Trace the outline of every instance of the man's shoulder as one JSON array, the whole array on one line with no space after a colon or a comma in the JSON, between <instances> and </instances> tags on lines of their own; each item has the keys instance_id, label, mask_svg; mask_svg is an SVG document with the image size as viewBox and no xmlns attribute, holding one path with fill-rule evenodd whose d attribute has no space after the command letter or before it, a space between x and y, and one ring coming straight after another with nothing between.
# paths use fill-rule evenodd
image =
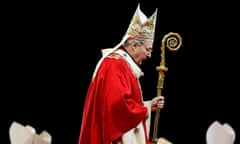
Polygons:
<instances>
[{"instance_id":1,"label":"man's shoulder","mask_svg":"<svg viewBox=\"0 0 240 144\"><path fill-rule=\"evenodd\" d=\"M122 56L121 55L116 53L113 53L108 56L106 57L112 59L116 59L117 60L122 58Z\"/></svg>"}]
</instances>

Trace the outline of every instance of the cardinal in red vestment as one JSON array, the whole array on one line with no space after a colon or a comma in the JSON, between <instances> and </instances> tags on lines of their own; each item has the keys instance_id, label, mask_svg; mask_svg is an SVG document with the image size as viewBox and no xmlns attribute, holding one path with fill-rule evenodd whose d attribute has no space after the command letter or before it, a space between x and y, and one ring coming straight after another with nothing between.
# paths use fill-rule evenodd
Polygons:
<instances>
[{"instance_id":1,"label":"cardinal in red vestment","mask_svg":"<svg viewBox=\"0 0 240 144\"><path fill-rule=\"evenodd\" d=\"M152 47L153 42L157 10L149 19L143 14L138 5L137 9L134 15L126 34L118 45L113 48L104 51L103 56L98 63L93 74L86 97L84 107L79 139L78 144L149 144L149 120L151 116L151 110L155 107L163 108L164 98L161 96L149 101L143 101L141 86L140 87L139 78L144 75L140 68L143 61L151 57Z\"/></svg>"}]
</instances>

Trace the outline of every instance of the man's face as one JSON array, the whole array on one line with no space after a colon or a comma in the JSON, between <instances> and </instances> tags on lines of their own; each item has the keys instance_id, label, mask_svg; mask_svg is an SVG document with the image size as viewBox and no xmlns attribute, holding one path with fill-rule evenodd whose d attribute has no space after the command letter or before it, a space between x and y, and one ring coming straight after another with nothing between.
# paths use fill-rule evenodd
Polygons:
<instances>
[{"instance_id":1,"label":"man's face","mask_svg":"<svg viewBox=\"0 0 240 144\"><path fill-rule=\"evenodd\" d=\"M136 63L139 65L141 65L143 61L149 58L151 58L152 48L152 44L154 43L150 41L146 41L145 43L144 41L144 44L140 46L138 45L136 45L135 54L134 58L135 58Z\"/></svg>"}]
</instances>

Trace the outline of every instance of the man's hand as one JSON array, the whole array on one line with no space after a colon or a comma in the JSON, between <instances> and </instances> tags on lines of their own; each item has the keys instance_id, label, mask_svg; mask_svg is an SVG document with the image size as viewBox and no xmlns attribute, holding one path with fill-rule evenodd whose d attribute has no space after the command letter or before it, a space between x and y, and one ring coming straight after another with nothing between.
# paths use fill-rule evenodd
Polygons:
<instances>
[{"instance_id":1,"label":"man's hand","mask_svg":"<svg viewBox=\"0 0 240 144\"><path fill-rule=\"evenodd\" d=\"M152 99L151 104L151 109L152 111L156 111L159 107L161 110L164 106L165 100L164 101L164 96L156 96L156 97Z\"/></svg>"}]
</instances>

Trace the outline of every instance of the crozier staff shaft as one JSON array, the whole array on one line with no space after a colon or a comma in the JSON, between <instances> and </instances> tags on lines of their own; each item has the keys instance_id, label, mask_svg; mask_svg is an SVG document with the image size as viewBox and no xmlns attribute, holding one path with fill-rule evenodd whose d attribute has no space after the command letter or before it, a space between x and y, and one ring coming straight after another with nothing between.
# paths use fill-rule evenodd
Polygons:
<instances>
[{"instance_id":1,"label":"crozier staff shaft","mask_svg":"<svg viewBox=\"0 0 240 144\"><path fill-rule=\"evenodd\" d=\"M157 96L161 96L162 94L163 86L164 84L165 74L168 70L165 63L165 47L166 47L171 51L176 51L180 48L182 44L182 40L181 36L177 33L169 32L171 33L166 34L163 38L161 42L161 58L160 65L156 67L156 69L158 72L158 76L157 91ZM158 135L158 123L160 116L160 109L158 108L155 114L154 124L153 135L152 141L156 143L157 143Z\"/></svg>"}]
</instances>

